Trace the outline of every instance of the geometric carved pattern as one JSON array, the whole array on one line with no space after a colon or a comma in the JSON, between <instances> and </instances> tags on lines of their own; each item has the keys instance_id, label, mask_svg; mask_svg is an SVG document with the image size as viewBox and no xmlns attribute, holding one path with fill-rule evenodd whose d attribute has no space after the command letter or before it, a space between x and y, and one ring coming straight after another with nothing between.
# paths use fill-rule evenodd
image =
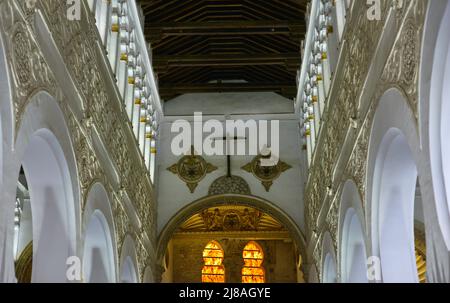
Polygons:
<instances>
[{"instance_id":1,"label":"geometric carved pattern","mask_svg":"<svg viewBox=\"0 0 450 303\"><path fill-rule=\"evenodd\" d=\"M153 200L153 191L149 177L142 160L133 148L134 137L129 127L127 114L122 108L122 102L108 87L108 79L101 73L103 61L99 59L99 37L94 19L91 15L85 2L81 6L81 14L82 22L67 20L67 1L53 0L45 0L29 1L35 3L36 10L27 7L28 1L17 0L13 1L0 1L0 30L2 34L13 90L11 91L14 108L14 116L17 130L20 126L22 116L31 97L38 92L45 91L56 99L65 117L72 141L78 171L83 209L88 190L94 182L102 182L107 191L121 197L126 192L142 224L138 234L143 237L145 241L134 235L135 240L139 242L138 259L148 264L149 254L148 239L155 247L156 237L155 204ZM55 78L36 40L34 13L40 11L60 54L79 93L80 99L68 100ZM94 149L92 133L95 128L120 174L119 189L115 192L112 183L98 159ZM123 216L118 221L117 236L119 250L125 233L136 234L122 209ZM115 206L117 212L122 206ZM79 107L73 107L78 102Z\"/></svg>"},{"instance_id":2,"label":"geometric carved pattern","mask_svg":"<svg viewBox=\"0 0 450 303\"><path fill-rule=\"evenodd\" d=\"M324 121L322 127L322 139L318 141L315 152L316 156L311 164L308 183L305 190L306 220L310 232L317 230L319 239L325 230L329 230L337 248L337 228L340 191L335 190L350 178L356 183L363 202L363 210L365 205L367 164L369 143L372 125L378 102L385 91L393 87L399 89L405 97L414 115L418 119L418 74L424 18L428 1L413 0L415 1L382 1L382 21L369 21L363 16L366 9L365 5L356 2L348 20L344 39L353 43L340 54L345 62L340 70L342 75L336 75L334 85L340 87L337 96L332 96L325 109ZM395 24L398 34L381 74L370 99L360 98L372 60L390 8L394 12ZM333 175L340 158L348 160L342 173ZM320 272L321 266L319 260L321 245L318 245L313 255ZM343 145L354 146L349 156L344 153ZM327 214L323 221L318 218L321 211ZM320 209L325 205L330 205L331 209ZM350 132L355 132L356 136L347 136ZM354 140L346 143L347 138ZM334 202L325 203L329 199Z\"/></svg>"},{"instance_id":3,"label":"geometric carved pattern","mask_svg":"<svg viewBox=\"0 0 450 303\"><path fill-rule=\"evenodd\" d=\"M311 164L308 182L305 191L306 219L309 230L314 230L319 213L325 200L330 192L336 192L333 172L348 133L355 125L359 126L358 100L364 85L364 80L367 76L370 64L374 57L375 49L381 35L389 8L388 1L381 1L382 21L368 21L367 16L367 6L361 2L355 2L352 11L347 20L347 24L343 39L352 42L343 51L341 55L343 62L342 68L337 70L335 81L339 81L338 90L329 97L332 102L327 102L324 118L321 128L321 139L317 143L314 160Z\"/></svg>"},{"instance_id":4,"label":"geometric carved pattern","mask_svg":"<svg viewBox=\"0 0 450 303\"><path fill-rule=\"evenodd\" d=\"M210 186L208 193L208 195L212 196L217 195L230 194L251 195L250 187L246 181L242 178L238 176L222 176L214 181Z\"/></svg>"}]
</instances>

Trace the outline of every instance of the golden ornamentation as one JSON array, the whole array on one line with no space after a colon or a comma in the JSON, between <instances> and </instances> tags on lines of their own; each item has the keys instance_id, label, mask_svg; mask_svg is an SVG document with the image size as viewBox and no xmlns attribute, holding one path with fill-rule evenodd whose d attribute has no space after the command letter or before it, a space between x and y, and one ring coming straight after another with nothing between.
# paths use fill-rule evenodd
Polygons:
<instances>
[{"instance_id":1,"label":"golden ornamentation","mask_svg":"<svg viewBox=\"0 0 450 303\"><path fill-rule=\"evenodd\" d=\"M266 191L268 192L273 184L274 180L278 179L282 173L293 167L282 161L279 160L277 165L273 166L261 166L261 162L262 156L258 154L251 162L241 168L248 172L253 174L258 180L260 180Z\"/></svg>"},{"instance_id":2,"label":"golden ornamentation","mask_svg":"<svg viewBox=\"0 0 450 303\"><path fill-rule=\"evenodd\" d=\"M179 228L179 232L186 233L213 232L244 231L271 231L275 232L282 231L286 231L282 224L280 223L270 215L253 208L245 206L233 206L222 206L206 209L188 218Z\"/></svg>"},{"instance_id":3,"label":"golden ornamentation","mask_svg":"<svg viewBox=\"0 0 450 303\"><path fill-rule=\"evenodd\" d=\"M15 263L15 268L16 276L18 283L31 283L32 279L32 272L33 250L33 242L31 241L23 250L18 259Z\"/></svg>"},{"instance_id":4,"label":"golden ornamentation","mask_svg":"<svg viewBox=\"0 0 450 303\"><path fill-rule=\"evenodd\" d=\"M175 164L168 168L169 171L177 175L182 181L186 183L191 193L195 193L194 192L200 181L204 179L207 174L211 173L218 168L208 162L202 157L195 154L193 146L191 149L191 155L187 155L183 157Z\"/></svg>"},{"instance_id":5,"label":"golden ornamentation","mask_svg":"<svg viewBox=\"0 0 450 303\"><path fill-rule=\"evenodd\" d=\"M213 210L206 210L202 211L200 215L203 221L204 226L207 231L247 231L258 230L258 226L261 219L263 215L260 211L252 209L250 212L249 208L239 209L234 208L228 209L224 208L220 209L216 208Z\"/></svg>"},{"instance_id":6,"label":"golden ornamentation","mask_svg":"<svg viewBox=\"0 0 450 303\"><path fill-rule=\"evenodd\" d=\"M191 231L194 233L197 231L202 232L206 231L200 214L206 208L212 209L224 207L225 208L239 207L243 208L256 209L263 213L258 228L263 231L263 227L272 230L273 222L275 220L288 232L290 237L298 248L303 260L306 264L310 263L307 253L307 249L306 242L296 223L277 206L273 203L259 197L240 195L236 195L227 195L207 196L190 203L171 218L161 232L158 240L157 257L158 262L162 264L170 239L179 232L187 232ZM275 219L269 221L268 217ZM305 273L307 279L307 273Z\"/></svg>"},{"instance_id":7,"label":"golden ornamentation","mask_svg":"<svg viewBox=\"0 0 450 303\"><path fill-rule=\"evenodd\" d=\"M416 263L419 281L421 283L426 283L426 273L427 269L426 262L426 249L425 232L417 228L415 228L414 236L415 238L415 247Z\"/></svg>"}]
</instances>

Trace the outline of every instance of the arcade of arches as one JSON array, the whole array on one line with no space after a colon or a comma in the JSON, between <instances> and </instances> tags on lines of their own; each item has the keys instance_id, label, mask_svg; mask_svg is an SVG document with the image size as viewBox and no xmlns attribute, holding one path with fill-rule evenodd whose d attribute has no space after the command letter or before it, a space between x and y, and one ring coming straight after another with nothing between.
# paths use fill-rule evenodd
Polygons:
<instances>
[{"instance_id":1,"label":"arcade of arches","mask_svg":"<svg viewBox=\"0 0 450 303\"><path fill-rule=\"evenodd\" d=\"M366 1L338 0L233 1L236 5L227 5L227 1L83 0L70 4L59 0L0 0L0 282L137 283L170 282L241 283L367 283L398 282L419 283L450 282L450 142L447 137L450 130L450 2L446 0L375 1L376 8L367 6ZM258 140L269 134L270 142L260 145L257 154L233 153L235 145L254 142L252 125L259 125ZM180 125L192 130L193 141L183 145L184 154L174 152L173 142L180 142ZM233 135L225 126L228 120L242 120ZM223 142L225 153L209 153ZM219 133L211 119L227 130ZM200 123L194 113L202 113L203 127ZM262 162L277 159L267 166Z\"/></svg>"}]
</instances>

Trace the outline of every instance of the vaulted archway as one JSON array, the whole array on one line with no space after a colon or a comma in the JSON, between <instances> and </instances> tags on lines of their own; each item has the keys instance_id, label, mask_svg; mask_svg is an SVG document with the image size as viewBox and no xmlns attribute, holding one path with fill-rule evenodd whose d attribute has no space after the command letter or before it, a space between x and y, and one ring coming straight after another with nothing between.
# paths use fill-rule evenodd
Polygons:
<instances>
[{"instance_id":1,"label":"vaulted archway","mask_svg":"<svg viewBox=\"0 0 450 303\"><path fill-rule=\"evenodd\" d=\"M194 251L201 251L206 244L212 240L218 240L225 250L225 258L224 263L226 269L228 261L236 265L238 269L234 275L232 269L227 276L228 282L241 283L241 271L243 265L242 252L246 244L253 240L259 240L262 246L267 245L274 247L278 245L284 246L283 241L287 244L284 250L292 264L293 273L291 282L295 282L297 278L296 271L296 254L302 254L302 260L306 260L303 238L298 228L286 214L271 203L258 197L237 195L219 195L204 198L194 202L172 218L160 236L158 246L158 260L162 264L169 242L174 241L175 245L183 239L195 239L199 241L199 249L189 252L197 255L190 264L199 262L199 269L202 262L198 259L201 255ZM227 250L236 252L237 259L233 261L227 260ZM187 240L180 245L192 247L194 241ZM196 275L200 270L192 269L196 271L188 276ZM268 244L261 240L274 242ZM268 275L268 281L272 278ZM274 243L280 240L282 242Z\"/></svg>"},{"instance_id":2,"label":"vaulted archway","mask_svg":"<svg viewBox=\"0 0 450 303\"><path fill-rule=\"evenodd\" d=\"M135 242L131 237L132 236L127 236L124 241L122 245L122 249L120 259L120 282L125 283L139 283L139 277L137 256Z\"/></svg>"},{"instance_id":3,"label":"vaulted archway","mask_svg":"<svg viewBox=\"0 0 450 303\"><path fill-rule=\"evenodd\" d=\"M416 259L415 234L415 212L416 192L418 181L420 185L419 167L417 163L418 153L418 139L412 111L405 97L396 89L390 89L382 96L375 114L369 148L368 185L366 209L368 216L373 256L379 257L381 264L381 277L383 282L404 282L415 283L419 281ZM404 121L399 121L398 117L399 113L405 117Z\"/></svg>"},{"instance_id":4,"label":"vaulted archway","mask_svg":"<svg viewBox=\"0 0 450 303\"><path fill-rule=\"evenodd\" d=\"M113 219L109 197L104 187L100 183L96 183L91 188L87 198L86 206L83 220L84 222L84 236L83 259L83 278L86 283L113 283L117 281L117 261L115 237L114 236Z\"/></svg>"},{"instance_id":5,"label":"vaulted archway","mask_svg":"<svg viewBox=\"0 0 450 303\"><path fill-rule=\"evenodd\" d=\"M23 279L22 272L16 272L16 277L20 280L27 282L66 282L67 259L77 254L78 226L79 212L80 208L77 172L75 164L75 159L69 132L65 122L64 116L55 99L46 92L40 92L31 97L25 109L21 114L22 119L18 129L15 145L15 155L8 165L8 180L4 183L3 192L8 203L6 223L8 232L6 246L8 258L5 267L9 267L13 261L22 256L31 264L22 263L23 268L31 268L31 272L26 273L27 278ZM19 197L19 193L26 192L27 197Z\"/></svg>"},{"instance_id":6,"label":"vaulted archway","mask_svg":"<svg viewBox=\"0 0 450 303\"><path fill-rule=\"evenodd\" d=\"M362 203L360 193L354 181L349 180L344 183L340 199L339 228L340 282L347 283L368 283L367 272L367 263L368 257L366 243L369 242L365 232L365 223Z\"/></svg>"}]
</instances>

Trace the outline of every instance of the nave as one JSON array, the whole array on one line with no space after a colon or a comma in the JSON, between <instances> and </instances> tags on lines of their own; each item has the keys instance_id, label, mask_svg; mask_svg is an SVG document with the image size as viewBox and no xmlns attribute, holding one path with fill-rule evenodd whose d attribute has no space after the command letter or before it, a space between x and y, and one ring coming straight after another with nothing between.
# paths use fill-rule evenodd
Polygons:
<instances>
[{"instance_id":1,"label":"nave","mask_svg":"<svg viewBox=\"0 0 450 303\"><path fill-rule=\"evenodd\" d=\"M363 1L337 0L266 0L262 1L230 0L199 1L159 0L80 0L69 4L59 0L0 0L0 269L0 283L450 283L450 144L446 134L450 127L450 3L445 0L375 1L371 6Z\"/></svg>"}]
</instances>

